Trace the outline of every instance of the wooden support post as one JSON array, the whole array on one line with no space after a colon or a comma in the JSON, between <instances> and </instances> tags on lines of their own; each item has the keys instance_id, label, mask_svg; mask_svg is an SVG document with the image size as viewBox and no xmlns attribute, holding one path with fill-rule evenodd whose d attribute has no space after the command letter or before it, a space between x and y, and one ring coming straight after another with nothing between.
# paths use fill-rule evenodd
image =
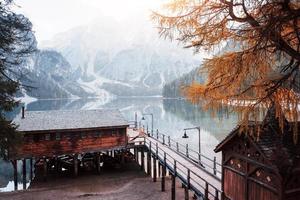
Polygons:
<instances>
[{"instance_id":1,"label":"wooden support post","mask_svg":"<svg viewBox=\"0 0 300 200\"><path fill-rule=\"evenodd\" d=\"M176 160L174 160L174 164L173 167L174 171L173 171L174 173L172 175L172 189L171 187L172 191L172 200L175 200L176 196L176 182L177 168L177 164Z\"/></svg>"},{"instance_id":2,"label":"wooden support post","mask_svg":"<svg viewBox=\"0 0 300 200\"><path fill-rule=\"evenodd\" d=\"M189 200L189 191L187 187L184 187L184 198L185 200Z\"/></svg>"},{"instance_id":3,"label":"wooden support post","mask_svg":"<svg viewBox=\"0 0 300 200\"><path fill-rule=\"evenodd\" d=\"M157 178L157 167L156 164L157 166L156 157L154 154L153 156L153 182L156 182Z\"/></svg>"},{"instance_id":4,"label":"wooden support post","mask_svg":"<svg viewBox=\"0 0 300 200\"><path fill-rule=\"evenodd\" d=\"M164 151L164 158L162 172L162 176L161 187L161 191L165 191L165 183L166 169L166 154Z\"/></svg>"},{"instance_id":5,"label":"wooden support post","mask_svg":"<svg viewBox=\"0 0 300 200\"><path fill-rule=\"evenodd\" d=\"M56 175L59 176L60 170L61 169L60 166L59 158L57 156L55 159L55 163Z\"/></svg>"},{"instance_id":6,"label":"wooden support post","mask_svg":"<svg viewBox=\"0 0 300 200\"><path fill-rule=\"evenodd\" d=\"M145 165L144 167L145 161L144 149L142 146L141 151L141 170L145 171Z\"/></svg>"},{"instance_id":7,"label":"wooden support post","mask_svg":"<svg viewBox=\"0 0 300 200\"><path fill-rule=\"evenodd\" d=\"M96 170L99 175L101 171L101 165L100 167L101 159L100 155L101 157L100 153L96 153L95 157L96 155Z\"/></svg>"},{"instance_id":8,"label":"wooden support post","mask_svg":"<svg viewBox=\"0 0 300 200\"><path fill-rule=\"evenodd\" d=\"M31 156L30 161L30 181L34 180L33 179L33 159Z\"/></svg>"},{"instance_id":9,"label":"wooden support post","mask_svg":"<svg viewBox=\"0 0 300 200\"><path fill-rule=\"evenodd\" d=\"M139 166L139 152L137 147L136 149L136 161Z\"/></svg>"},{"instance_id":10,"label":"wooden support post","mask_svg":"<svg viewBox=\"0 0 300 200\"><path fill-rule=\"evenodd\" d=\"M163 168L161 180L161 191L165 191L165 179L164 166Z\"/></svg>"},{"instance_id":11,"label":"wooden support post","mask_svg":"<svg viewBox=\"0 0 300 200\"><path fill-rule=\"evenodd\" d=\"M176 178L175 174L172 174L171 177L172 181L171 190L171 199L174 200L175 200L176 194Z\"/></svg>"},{"instance_id":12,"label":"wooden support post","mask_svg":"<svg viewBox=\"0 0 300 200\"><path fill-rule=\"evenodd\" d=\"M43 180L46 181L47 179L47 169L48 171L47 161L45 157L43 159Z\"/></svg>"},{"instance_id":13,"label":"wooden support post","mask_svg":"<svg viewBox=\"0 0 300 200\"><path fill-rule=\"evenodd\" d=\"M151 177L151 153L150 149L147 153L147 175L150 175Z\"/></svg>"},{"instance_id":14,"label":"wooden support post","mask_svg":"<svg viewBox=\"0 0 300 200\"><path fill-rule=\"evenodd\" d=\"M18 179L17 164L17 160L14 160L12 161L14 173L13 176L14 174L14 189L15 191L18 190Z\"/></svg>"},{"instance_id":15,"label":"wooden support post","mask_svg":"<svg viewBox=\"0 0 300 200\"><path fill-rule=\"evenodd\" d=\"M158 177L161 177L161 170L162 172L161 167L162 167L160 161L158 161Z\"/></svg>"},{"instance_id":16,"label":"wooden support post","mask_svg":"<svg viewBox=\"0 0 300 200\"><path fill-rule=\"evenodd\" d=\"M24 158L23 161L23 174L22 172L23 176L23 190L27 189L26 188L26 158Z\"/></svg>"},{"instance_id":17,"label":"wooden support post","mask_svg":"<svg viewBox=\"0 0 300 200\"><path fill-rule=\"evenodd\" d=\"M138 153L138 148L135 148L135 154L136 152L135 159L138 164L139 162L138 159L139 161L138 156L139 156Z\"/></svg>"},{"instance_id":18,"label":"wooden support post","mask_svg":"<svg viewBox=\"0 0 300 200\"><path fill-rule=\"evenodd\" d=\"M78 154L75 154L73 157L74 172L74 177L77 177L78 175Z\"/></svg>"},{"instance_id":19,"label":"wooden support post","mask_svg":"<svg viewBox=\"0 0 300 200\"><path fill-rule=\"evenodd\" d=\"M125 159L126 151L122 150L121 153L121 164L124 165L125 163Z\"/></svg>"}]
</instances>

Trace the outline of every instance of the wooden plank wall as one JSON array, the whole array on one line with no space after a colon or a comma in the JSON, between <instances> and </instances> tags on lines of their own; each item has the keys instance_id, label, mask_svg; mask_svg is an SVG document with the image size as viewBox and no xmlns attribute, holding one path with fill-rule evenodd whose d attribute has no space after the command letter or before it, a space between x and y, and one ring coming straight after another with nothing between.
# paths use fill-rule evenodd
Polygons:
<instances>
[{"instance_id":1,"label":"wooden plank wall","mask_svg":"<svg viewBox=\"0 0 300 200\"><path fill-rule=\"evenodd\" d=\"M240 175L230 170L226 169L224 169L224 192L227 197L233 200L243 200L245 197L245 178Z\"/></svg>"},{"instance_id":2,"label":"wooden plank wall","mask_svg":"<svg viewBox=\"0 0 300 200\"><path fill-rule=\"evenodd\" d=\"M258 199L265 200L278 200L278 196L271 191L259 184L251 181L248 182L249 191L248 195L249 195L248 199L255 199L260 200Z\"/></svg>"},{"instance_id":3,"label":"wooden plank wall","mask_svg":"<svg viewBox=\"0 0 300 200\"><path fill-rule=\"evenodd\" d=\"M96 131L80 132L60 132L60 139L56 138L56 133L51 133L47 141L45 138L46 133L41 133L27 134L24 138L24 142L19 149L16 155L16 157L20 158L25 157L41 157L45 156L48 157L69 154L87 152L97 151L114 148L116 147L125 146L127 142L126 128L116 129Z\"/></svg>"}]
</instances>

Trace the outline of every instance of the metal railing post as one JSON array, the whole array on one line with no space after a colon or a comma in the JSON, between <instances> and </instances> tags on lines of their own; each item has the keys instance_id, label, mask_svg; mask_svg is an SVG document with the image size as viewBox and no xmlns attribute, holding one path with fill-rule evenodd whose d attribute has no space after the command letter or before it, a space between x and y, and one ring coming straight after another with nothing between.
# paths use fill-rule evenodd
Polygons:
<instances>
[{"instance_id":1,"label":"metal railing post","mask_svg":"<svg viewBox=\"0 0 300 200\"><path fill-rule=\"evenodd\" d=\"M171 146L170 135L169 137L168 135L168 144L170 148Z\"/></svg>"},{"instance_id":2,"label":"metal railing post","mask_svg":"<svg viewBox=\"0 0 300 200\"><path fill-rule=\"evenodd\" d=\"M218 174L217 173L216 164L216 157L214 155L214 160L213 167L214 175Z\"/></svg>"},{"instance_id":3,"label":"metal railing post","mask_svg":"<svg viewBox=\"0 0 300 200\"><path fill-rule=\"evenodd\" d=\"M148 126L148 125L147 123L146 130L147 135L149 135Z\"/></svg>"},{"instance_id":4,"label":"metal railing post","mask_svg":"<svg viewBox=\"0 0 300 200\"><path fill-rule=\"evenodd\" d=\"M179 145L177 141L176 144L176 151L179 152Z\"/></svg>"},{"instance_id":5,"label":"metal railing post","mask_svg":"<svg viewBox=\"0 0 300 200\"><path fill-rule=\"evenodd\" d=\"M137 113L135 111L135 122L134 122L136 130L138 128L137 117Z\"/></svg>"},{"instance_id":6,"label":"metal railing post","mask_svg":"<svg viewBox=\"0 0 300 200\"><path fill-rule=\"evenodd\" d=\"M159 139L159 132L157 128L156 133L156 138Z\"/></svg>"},{"instance_id":7,"label":"metal railing post","mask_svg":"<svg viewBox=\"0 0 300 200\"><path fill-rule=\"evenodd\" d=\"M188 169L187 180L187 188L190 189L190 169Z\"/></svg>"},{"instance_id":8,"label":"metal railing post","mask_svg":"<svg viewBox=\"0 0 300 200\"><path fill-rule=\"evenodd\" d=\"M202 154L198 153L198 158L199 162L198 160L199 164L201 164L201 155Z\"/></svg>"},{"instance_id":9,"label":"metal railing post","mask_svg":"<svg viewBox=\"0 0 300 200\"><path fill-rule=\"evenodd\" d=\"M208 188L208 184L209 183L205 182L205 199L208 199L208 192L209 194Z\"/></svg>"},{"instance_id":10,"label":"metal railing post","mask_svg":"<svg viewBox=\"0 0 300 200\"><path fill-rule=\"evenodd\" d=\"M174 171L174 176L178 175L177 174L177 163L175 159L174 162L174 167L173 165Z\"/></svg>"},{"instance_id":11,"label":"metal railing post","mask_svg":"<svg viewBox=\"0 0 300 200\"><path fill-rule=\"evenodd\" d=\"M215 190L215 196L214 200L219 200L219 194L218 190Z\"/></svg>"},{"instance_id":12,"label":"metal railing post","mask_svg":"<svg viewBox=\"0 0 300 200\"><path fill-rule=\"evenodd\" d=\"M189 153L188 144L186 144L186 156L189 157Z\"/></svg>"},{"instance_id":13,"label":"metal railing post","mask_svg":"<svg viewBox=\"0 0 300 200\"><path fill-rule=\"evenodd\" d=\"M163 145L165 145L165 135L163 133Z\"/></svg>"}]
</instances>

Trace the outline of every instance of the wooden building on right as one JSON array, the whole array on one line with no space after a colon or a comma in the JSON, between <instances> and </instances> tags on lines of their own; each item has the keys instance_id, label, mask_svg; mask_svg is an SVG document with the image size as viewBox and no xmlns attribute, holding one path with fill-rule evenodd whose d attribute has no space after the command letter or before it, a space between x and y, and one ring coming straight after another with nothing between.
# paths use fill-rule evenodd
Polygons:
<instances>
[{"instance_id":1,"label":"wooden building on right","mask_svg":"<svg viewBox=\"0 0 300 200\"><path fill-rule=\"evenodd\" d=\"M222 162L223 168L222 187L224 200L300 200L300 134L297 144L293 140L294 135L292 128L295 125L285 120L285 129L281 131L278 120L274 117L274 113L269 111L264 120L260 123L249 123L248 134L240 133L238 127L229 134L215 149L216 152L222 152ZM298 131L300 127L298 123Z\"/></svg>"}]
</instances>

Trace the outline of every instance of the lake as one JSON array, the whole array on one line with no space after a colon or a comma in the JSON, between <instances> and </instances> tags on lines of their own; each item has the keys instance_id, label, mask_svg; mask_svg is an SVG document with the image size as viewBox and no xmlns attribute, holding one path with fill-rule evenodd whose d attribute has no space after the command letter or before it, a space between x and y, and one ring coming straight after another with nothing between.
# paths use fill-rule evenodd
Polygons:
<instances>
[{"instance_id":1,"label":"lake","mask_svg":"<svg viewBox=\"0 0 300 200\"><path fill-rule=\"evenodd\" d=\"M39 100L26 105L26 110L34 111L47 110L66 110L89 109L119 109L127 120L132 121L134 120L135 113L137 113L138 121L139 122L146 127L148 126L151 132L151 116L146 115L145 120L141 120L142 116L142 113L153 113L154 118L153 122L154 130L158 129L160 133L168 135L173 139L184 145L188 143L191 148L198 150L198 134L197 130L193 130L187 131L189 138L185 139L182 138L184 132L183 129L197 126L201 126L201 152L207 156L213 158L215 155L220 162L220 154L215 154L213 150L218 143L236 126L238 119L236 114L227 115L221 111L216 114L214 119L209 111L205 111L197 106L190 103L183 99L164 99L160 97L139 97L131 98L99 99L100 98L78 99L66 99L44 100ZM13 190L13 172L11 164L0 160L0 192ZM18 165L18 180L22 180L21 167L21 161ZM8 115L12 118L20 111L20 107L16 111ZM22 188L22 184L20 181L18 189ZM29 182L27 184L29 187Z\"/></svg>"}]
</instances>

